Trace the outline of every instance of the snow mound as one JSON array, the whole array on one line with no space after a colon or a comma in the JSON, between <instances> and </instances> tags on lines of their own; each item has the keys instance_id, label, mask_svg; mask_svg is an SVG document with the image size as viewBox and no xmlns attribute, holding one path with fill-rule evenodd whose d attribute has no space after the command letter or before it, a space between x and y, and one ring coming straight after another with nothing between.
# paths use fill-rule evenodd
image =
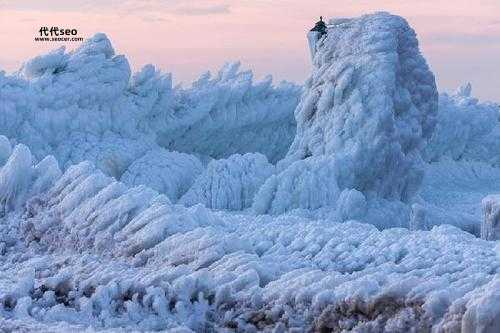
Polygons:
<instances>
[{"instance_id":1,"label":"snow mound","mask_svg":"<svg viewBox=\"0 0 500 333\"><path fill-rule=\"evenodd\" d=\"M130 165L121 178L121 180L124 184L136 186L143 184L159 192L167 195L171 201L176 202L192 185L197 177L203 170L202 164L195 156L182 153L173 152L169 152L163 149L158 149L147 153Z\"/></svg>"},{"instance_id":2,"label":"snow mound","mask_svg":"<svg viewBox=\"0 0 500 333\"><path fill-rule=\"evenodd\" d=\"M297 123L297 133L283 165L312 156L332 156L335 162L339 188L354 188L362 192L375 194L382 198L407 200L415 194L423 177L421 151L432 134L437 110L438 98L434 77L419 50L415 33L403 18L385 13L379 13L352 19L344 19L329 26L327 36L318 41L313 62L313 74L306 83L301 100L295 112Z\"/></svg>"},{"instance_id":3,"label":"snow mound","mask_svg":"<svg viewBox=\"0 0 500 333\"><path fill-rule=\"evenodd\" d=\"M490 195L483 199L482 202L484 213L484 218L483 222L481 226L481 238L488 240L500 240L500 195Z\"/></svg>"},{"instance_id":4,"label":"snow mound","mask_svg":"<svg viewBox=\"0 0 500 333\"><path fill-rule=\"evenodd\" d=\"M264 155L256 153L255 154L233 155L226 159L211 161L204 172L197 178L194 184L191 188L181 199L179 203L190 206L200 203L209 208L217 209L242 210L251 206L255 194L264 181L274 173L274 166L269 163Z\"/></svg>"},{"instance_id":5,"label":"snow mound","mask_svg":"<svg viewBox=\"0 0 500 333\"><path fill-rule=\"evenodd\" d=\"M21 73L28 79L32 79L43 76L45 74L51 74L64 68L67 58L64 52L66 48L62 47L52 51L45 55L38 56L32 59L25 63L21 69Z\"/></svg>"},{"instance_id":6,"label":"snow mound","mask_svg":"<svg viewBox=\"0 0 500 333\"><path fill-rule=\"evenodd\" d=\"M47 192L28 201L26 206L31 216L22 224L27 236L27 241L37 239L50 248L62 246L76 248L82 250L89 247L110 248L114 242L112 236L137 217L151 205L170 204L169 198L155 191L142 185L136 187L128 188L123 184L115 181L98 170L91 164L86 161L69 168L55 184Z\"/></svg>"}]
</instances>

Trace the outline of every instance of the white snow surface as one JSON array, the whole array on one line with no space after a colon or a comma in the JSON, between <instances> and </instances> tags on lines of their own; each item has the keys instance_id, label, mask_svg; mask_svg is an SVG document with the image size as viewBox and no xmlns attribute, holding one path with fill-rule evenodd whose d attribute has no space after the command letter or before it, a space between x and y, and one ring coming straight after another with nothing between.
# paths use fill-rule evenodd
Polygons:
<instances>
[{"instance_id":1,"label":"white snow surface","mask_svg":"<svg viewBox=\"0 0 500 333\"><path fill-rule=\"evenodd\" d=\"M133 75L125 56L116 55L106 35L96 34L75 51L56 50L26 62L18 72L8 75L0 71L0 330L63 332L75 331L268 332L350 331L361 332L500 332L500 245L499 241L500 191L500 106L473 98L470 83L449 94L437 95L434 78L419 50L415 34L404 19L383 12L357 18L331 20L326 36L315 42L312 75L303 88L285 82L272 86L270 77L255 83L251 71L241 71L239 63L227 63L217 74L204 74L189 87L173 86L172 77L149 64Z\"/></svg>"}]
</instances>

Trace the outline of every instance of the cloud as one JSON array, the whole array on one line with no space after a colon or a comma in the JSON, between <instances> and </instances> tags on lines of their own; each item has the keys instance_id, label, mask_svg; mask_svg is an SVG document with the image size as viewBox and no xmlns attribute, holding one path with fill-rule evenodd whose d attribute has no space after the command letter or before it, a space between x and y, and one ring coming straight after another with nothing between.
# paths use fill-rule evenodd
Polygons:
<instances>
[{"instance_id":1,"label":"cloud","mask_svg":"<svg viewBox=\"0 0 500 333\"><path fill-rule=\"evenodd\" d=\"M215 4L217 5L201 6L186 6L178 8L175 11L176 14L185 15L196 16L209 15L222 14L226 14L230 12L230 6L227 4Z\"/></svg>"}]
</instances>

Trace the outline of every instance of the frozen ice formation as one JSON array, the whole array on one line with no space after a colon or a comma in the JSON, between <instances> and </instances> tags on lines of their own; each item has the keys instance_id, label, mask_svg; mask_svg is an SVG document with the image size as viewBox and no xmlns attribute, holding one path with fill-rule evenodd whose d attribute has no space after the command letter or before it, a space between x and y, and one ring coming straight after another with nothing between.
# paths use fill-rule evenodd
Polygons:
<instances>
[{"instance_id":1,"label":"frozen ice formation","mask_svg":"<svg viewBox=\"0 0 500 333\"><path fill-rule=\"evenodd\" d=\"M217 75L205 74L192 84L192 89L180 90L176 92L177 102L172 109L162 117L163 122L154 122L158 136L157 140L161 146L171 150L207 155L214 158L222 158L238 153L259 152L265 155L271 162L275 162L285 155L293 138L296 126L292 111L297 104L301 88L288 82L282 82L276 86L272 86L272 78L268 75L262 82L254 83L252 71L240 71L240 63L227 63Z\"/></svg>"},{"instance_id":2,"label":"frozen ice formation","mask_svg":"<svg viewBox=\"0 0 500 333\"><path fill-rule=\"evenodd\" d=\"M362 192L372 193L382 198L408 200L417 192L423 175L421 152L434 128L438 102L438 96L434 78L419 50L415 33L403 18L385 13L379 13L358 18L330 22L327 35L318 42L313 61L313 73L307 81L299 104L295 112L297 123L297 133L285 160L293 161L313 156L331 156L335 164L338 185L341 189L354 188Z\"/></svg>"},{"instance_id":3,"label":"frozen ice formation","mask_svg":"<svg viewBox=\"0 0 500 333\"><path fill-rule=\"evenodd\" d=\"M42 193L50 188L55 180L60 177L61 173L57 161L50 155L35 165L30 150L23 144L16 145L7 160L0 170L0 208L3 215L11 211L22 208L23 204L28 198ZM5 137L0 136L0 141L4 141Z\"/></svg>"},{"instance_id":4,"label":"frozen ice formation","mask_svg":"<svg viewBox=\"0 0 500 333\"><path fill-rule=\"evenodd\" d=\"M203 174L198 177L193 185L189 190L181 199L179 203L190 206L199 203L203 204L209 208L217 209L240 210L250 207L257 191L267 178L268 179L274 172L274 166L268 162L265 156L257 153L253 154L248 153L244 155L233 155L226 159L216 160L210 162Z\"/></svg>"},{"instance_id":5,"label":"frozen ice formation","mask_svg":"<svg viewBox=\"0 0 500 333\"><path fill-rule=\"evenodd\" d=\"M340 190L337 184L337 175L330 158L322 156L320 157L313 157L297 161L280 173L272 176L267 179L255 197L253 208L254 212L258 214L280 214L295 209L316 209L330 205L336 202L340 193Z\"/></svg>"},{"instance_id":6,"label":"frozen ice formation","mask_svg":"<svg viewBox=\"0 0 500 333\"><path fill-rule=\"evenodd\" d=\"M500 195L490 195L483 199L482 202L484 213L484 218L483 222L481 226L481 238L488 240L500 240Z\"/></svg>"},{"instance_id":7,"label":"frozen ice formation","mask_svg":"<svg viewBox=\"0 0 500 333\"><path fill-rule=\"evenodd\" d=\"M431 162L446 159L469 161L481 161L496 166L500 166L500 105L492 103L481 103L471 95L471 85L467 84L451 94L441 94L439 101L439 111L437 117L437 123L435 131L425 151L425 159Z\"/></svg>"},{"instance_id":8,"label":"frozen ice formation","mask_svg":"<svg viewBox=\"0 0 500 333\"><path fill-rule=\"evenodd\" d=\"M254 82L252 71L240 71L240 63L228 63L216 75L204 74L188 88L173 87L171 75L162 73L150 64L132 75L127 59L121 55L116 55L107 37L103 34L96 34L74 51L68 52L61 48L26 62L17 73L10 75L0 72L0 134L30 146L34 155L38 160L50 154L55 156L63 168L87 160L92 161L106 174L119 179L133 163L154 151L163 155L164 149L214 158L227 157L235 153L260 152L273 162L285 155L295 132L295 123L292 112L297 102L301 87L284 82L273 87L271 78L267 77L261 82ZM163 162L167 156L158 156Z\"/></svg>"},{"instance_id":9,"label":"frozen ice formation","mask_svg":"<svg viewBox=\"0 0 500 333\"><path fill-rule=\"evenodd\" d=\"M2 327L68 331L84 329L123 328L141 330L177 329L187 331L219 331L224 329L263 331L300 329L305 331L340 330L376 331L397 331L422 330L484 332L497 329L500 259L497 243L483 240L452 226L437 226L426 232L398 228L381 231L370 225L352 221L343 223L286 216L238 215L212 211L199 205L188 208L171 204L167 197L143 186L131 188L106 176L88 161L70 167L36 194L18 196L30 192L37 181L22 181L12 169L26 162L30 151L24 146L17 146L2 170L1 192L6 193L16 185L10 197L17 200L18 208L11 209L0 221L2 252L0 283L0 315ZM360 202L361 194L345 192L341 196ZM243 157L234 158L242 163Z\"/></svg>"},{"instance_id":10,"label":"frozen ice formation","mask_svg":"<svg viewBox=\"0 0 500 333\"><path fill-rule=\"evenodd\" d=\"M437 98L433 76L419 52L415 34L403 19L384 12L358 18L331 20L326 37L315 40L313 74L302 89L290 83L272 85L269 77L255 84L251 71L241 71L239 63L226 64L217 74L204 74L188 88L173 86L172 77L149 64L133 75L125 57L116 55L107 36L98 33L73 52L58 49L29 61L15 74L0 73L0 327L5 330L66 332L83 330L199 332L290 332L346 331L369 332L500 332L500 289L499 200L500 187L499 104L481 103L472 97L470 84Z\"/></svg>"}]
</instances>

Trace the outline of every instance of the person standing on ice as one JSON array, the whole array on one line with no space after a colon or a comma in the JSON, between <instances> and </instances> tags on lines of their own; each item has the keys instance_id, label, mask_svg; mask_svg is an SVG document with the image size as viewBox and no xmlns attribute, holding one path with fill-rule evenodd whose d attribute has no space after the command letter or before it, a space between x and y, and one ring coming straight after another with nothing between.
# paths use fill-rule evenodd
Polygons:
<instances>
[{"instance_id":1,"label":"person standing on ice","mask_svg":"<svg viewBox=\"0 0 500 333\"><path fill-rule=\"evenodd\" d=\"M326 33L327 35L327 26L323 20L323 16L320 16L320 19L315 25L309 32L307 36L310 49L311 56L311 60L313 58L316 51L316 45L319 39L320 40Z\"/></svg>"},{"instance_id":2,"label":"person standing on ice","mask_svg":"<svg viewBox=\"0 0 500 333\"><path fill-rule=\"evenodd\" d=\"M319 37L317 38L320 38L325 34L327 33L327 27L324 21L322 16L320 16L320 19L311 30L311 31L315 31L319 33Z\"/></svg>"}]
</instances>

